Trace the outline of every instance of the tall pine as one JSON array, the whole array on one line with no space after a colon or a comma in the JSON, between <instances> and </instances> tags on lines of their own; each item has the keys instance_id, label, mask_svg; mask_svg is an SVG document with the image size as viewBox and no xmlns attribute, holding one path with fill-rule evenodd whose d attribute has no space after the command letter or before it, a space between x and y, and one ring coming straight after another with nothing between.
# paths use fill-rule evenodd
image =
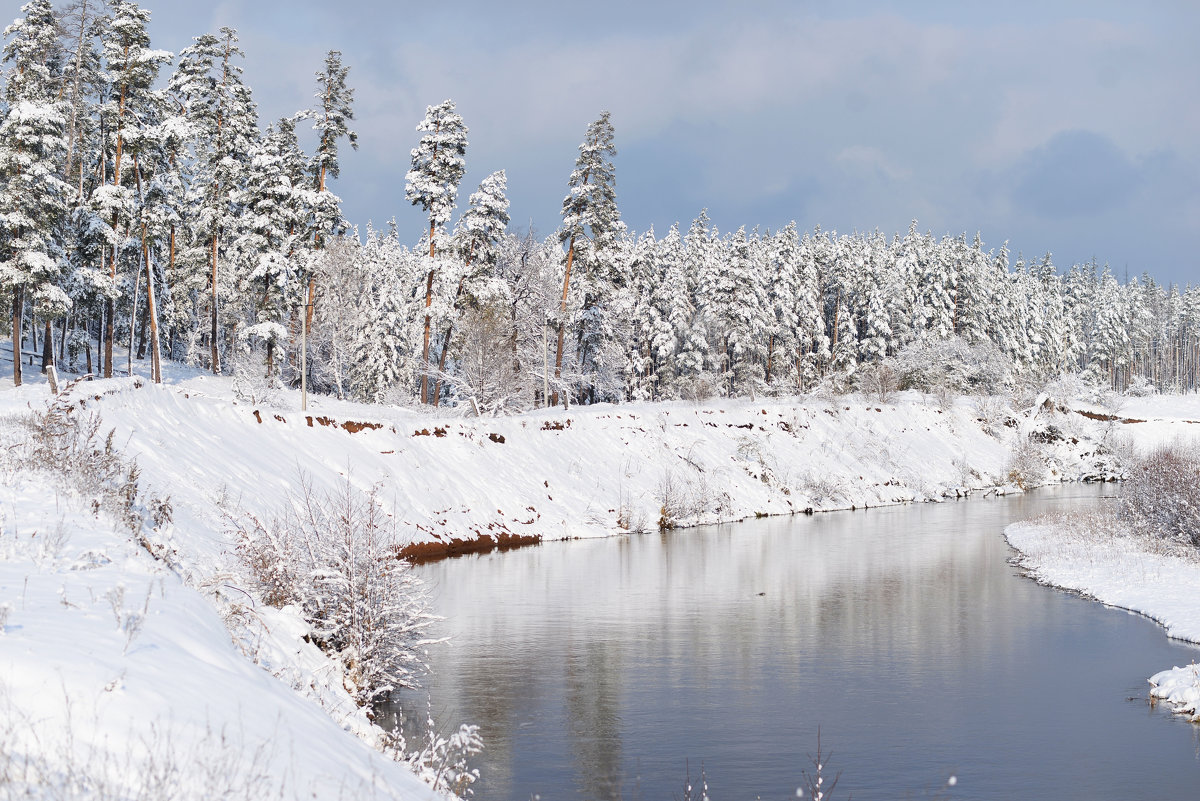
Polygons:
<instances>
[{"instance_id":1,"label":"tall pine","mask_svg":"<svg viewBox=\"0 0 1200 801\"><path fill-rule=\"evenodd\" d=\"M427 211L429 221L429 264L427 272L422 359L421 403L429 403L429 353L433 288L436 269L435 257L438 234L450 219L456 203L458 188L464 173L468 129L461 116L456 113L453 101L447 100L437 105L427 107L425 116L416 131L425 133L411 153L411 166L406 175L406 199Z\"/></svg>"}]
</instances>

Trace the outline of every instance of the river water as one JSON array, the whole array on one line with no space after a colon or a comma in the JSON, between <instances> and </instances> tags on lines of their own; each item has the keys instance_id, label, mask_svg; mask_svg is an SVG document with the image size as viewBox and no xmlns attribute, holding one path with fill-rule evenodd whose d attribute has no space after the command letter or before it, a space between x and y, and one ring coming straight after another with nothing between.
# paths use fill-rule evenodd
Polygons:
<instances>
[{"instance_id":1,"label":"river water","mask_svg":"<svg viewBox=\"0 0 1200 801\"><path fill-rule=\"evenodd\" d=\"M1013 497L751 521L733 525L603 540L554 543L506 553L458 558L420 567L451 642L431 648L432 673L426 683L436 720L479 723L486 745L474 794L480 799L681 799L686 776L705 773L712 800L794 798L820 735L828 769L842 774L833 798L1078 799L1200 799L1200 729L1148 704L1146 676L1200 657L1195 648L1168 640L1154 622L1033 583L1010 564L1003 526L1047 510L1099 504L1112 488L1073 486ZM407 697L408 717L425 714L422 699Z\"/></svg>"}]
</instances>

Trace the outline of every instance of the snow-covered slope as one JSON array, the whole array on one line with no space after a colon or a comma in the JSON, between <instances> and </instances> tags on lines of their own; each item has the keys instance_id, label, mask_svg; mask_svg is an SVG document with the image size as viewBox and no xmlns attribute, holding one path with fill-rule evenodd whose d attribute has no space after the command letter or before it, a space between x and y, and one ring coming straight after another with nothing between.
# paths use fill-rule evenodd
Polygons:
<instances>
[{"instance_id":1,"label":"snow-covered slope","mask_svg":"<svg viewBox=\"0 0 1200 801\"><path fill-rule=\"evenodd\" d=\"M146 481L172 496L176 508L203 518L219 494L258 513L268 513L307 478L320 490L346 474L361 487L379 483L414 544L503 537L559 539L604 535L658 526L662 518L675 525L734 520L758 515L869 506L945 497L1005 484L1011 432L1002 427L997 437L985 433L969 400L945 409L913 397L891 405L850 399L833 402L723 401L700 405L652 404L561 409L496 419L439 418L393 409L345 404L307 411L255 408L206 391L217 379L195 379L182 385L135 387L127 382L96 382L88 386L106 426L114 426L124 451L139 461ZM208 541L188 544L213 556L226 546L219 531L211 529Z\"/></svg>"},{"instance_id":2,"label":"snow-covered slope","mask_svg":"<svg viewBox=\"0 0 1200 801\"><path fill-rule=\"evenodd\" d=\"M431 798L436 796L410 772L367 747L347 729L366 729L366 719L345 694L324 709L252 662L235 644L210 597L187 585L130 539L129 532L105 514L94 516L88 499L54 491L37 477L7 476L0 489L0 726L0 797L145 799L172 798L290 799ZM254 654L264 667L287 666L286 675L298 681L314 680L313 667L329 668L328 662L273 610L245 608L245 614L265 615Z\"/></svg>"}]
</instances>

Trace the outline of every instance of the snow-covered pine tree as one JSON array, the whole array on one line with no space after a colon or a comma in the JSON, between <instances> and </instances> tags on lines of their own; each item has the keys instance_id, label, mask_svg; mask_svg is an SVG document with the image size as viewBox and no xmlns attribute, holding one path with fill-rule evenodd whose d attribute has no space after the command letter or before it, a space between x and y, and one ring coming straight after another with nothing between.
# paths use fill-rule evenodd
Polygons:
<instances>
[{"instance_id":1,"label":"snow-covered pine tree","mask_svg":"<svg viewBox=\"0 0 1200 801\"><path fill-rule=\"evenodd\" d=\"M333 49L326 54L323 72L316 73L318 88L315 98L321 102L316 110L303 113L304 117L313 119L313 128L318 134L318 144L311 166L315 187L318 192L327 192L327 178L338 178L340 174L339 143L344 137L355 151L358 147L357 133L350 129L349 124L354 119L353 106L354 90L347 85L349 67L342 64L342 52ZM333 229L340 226L340 218L336 220L318 220L318 236L337 232Z\"/></svg>"},{"instance_id":2,"label":"snow-covered pine tree","mask_svg":"<svg viewBox=\"0 0 1200 801\"><path fill-rule=\"evenodd\" d=\"M507 228L510 218L508 211L507 180L505 171L501 170L488 175L480 184L478 190L470 195L468 208L460 218L455 230L456 247L465 265L490 265L495 263L495 246Z\"/></svg>"},{"instance_id":3,"label":"snow-covered pine tree","mask_svg":"<svg viewBox=\"0 0 1200 801\"><path fill-rule=\"evenodd\" d=\"M429 216L429 267L426 279L426 309L423 338L421 392L421 403L429 403L429 348L432 317L429 309L433 301L433 286L436 269L436 244L439 232L451 218L457 197L458 187L465 172L465 157L468 129L460 115L456 113L454 102L448 99L439 104L427 107L425 117L415 130L425 133L411 153L411 167L406 176L406 199L424 209Z\"/></svg>"},{"instance_id":4,"label":"snow-covered pine tree","mask_svg":"<svg viewBox=\"0 0 1200 801\"><path fill-rule=\"evenodd\" d=\"M277 373L276 349L287 342L287 332L284 326L289 295L296 291L297 268L295 252L299 242L307 239L308 223L306 216L304 159L297 140L295 118L282 118L269 128L256 146L249 163L246 184L240 202L245 211L240 235L233 245L234 261L238 268L237 288L246 306L246 326L240 335L248 342L257 341L265 345L267 375Z\"/></svg>"},{"instance_id":5,"label":"snow-covered pine tree","mask_svg":"<svg viewBox=\"0 0 1200 801\"><path fill-rule=\"evenodd\" d=\"M60 94L66 106L67 124L66 128L67 146L62 178L77 189L77 197L83 196L86 169L85 144L94 126L90 99L98 94L103 83L100 54L95 45L101 27L102 0L76 0L66 7L58 17L64 49L63 73Z\"/></svg>"},{"instance_id":6,"label":"snow-covered pine tree","mask_svg":"<svg viewBox=\"0 0 1200 801\"><path fill-rule=\"evenodd\" d=\"M726 390L730 395L743 391L753 392L755 384L761 379L760 369L765 363L765 334L770 322L766 293L761 274L755 268L750 256L751 244L743 227L725 242L726 254L720 260L717 270L709 273L707 283L701 285L701 290L709 298L708 319L719 342L720 367Z\"/></svg>"},{"instance_id":7,"label":"snow-covered pine tree","mask_svg":"<svg viewBox=\"0 0 1200 801\"><path fill-rule=\"evenodd\" d=\"M571 275L574 262L582 250L596 251L608 246L621 228L615 190L615 168L612 160L616 155L614 132L608 111L603 111L597 119L588 126L574 169L568 181L569 193L564 199L562 209L562 225L559 232L560 241L567 245L562 296L559 313L555 365L555 386L550 399L551 406L558 403L558 383L561 377L564 339Z\"/></svg>"},{"instance_id":8,"label":"snow-covered pine tree","mask_svg":"<svg viewBox=\"0 0 1200 801\"><path fill-rule=\"evenodd\" d=\"M826 332L822 301L821 273L818 267L819 259L817 251L826 240L818 229L812 236L805 234L801 239L798 247L794 318L796 327L795 340L795 357L796 389L803 391L818 379L830 358L829 347L830 339Z\"/></svg>"},{"instance_id":9,"label":"snow-covered pine tree","mask_svg":"<svg viewBox=\"0 0 1200 801\"><path fill-rule=\"evenodd\" d=\"M759 270L765 270L767 299L770 310L770 326L768 334L764 380L769 387L787 379L791 363L787 356L795 348L795 330L796 297L799 276L797 266L799 239L794 221L763 240L762 257L766 262Z\"/></svg>"},{"instance_id":10,"label":"snow-covered pine tree","mask_svg":"<svg viewBox=\"0 0 1200 801\"><path fill-rule=\"evenodd\" d=\"M922 263L923 271L919 281L921 296L920 301L931 337L935 340L947 340L957 333L958 259L956 251L960 245L965 248L965 242L947 237L938 246L929 248L929 252ZM928 243L932 244L931 238L927 238Z\"/></svg>"},{"instance_id":11,"label":"snow-covered pine tree","mask_svg":"<svg viewBox=\"0 0 1200 801\"><path fill-rule=\"evenodd\" d=\"M310 223L314 230L313 247L319 249L324 238L341 235L346 228L340 210L340 198L328 190L327 179L340 177L339 143L344 137L355 151L358 147L357 134L348 125L354 119L353 106L354 90L347 85L349 68L342 63L342 52L333 49L326 54L324 71L316 73L318 108L298 113L297 118L313 119L313 128L318 134L317 149L310 166L315 194L309 201L311 218ZM307 325L311 328L313 311L316 298L316 281L308 270L308 297L305 310Z\"/></svg>"},{"instance_id":12,"label":"snow-covered pine tree","mask_svg":"<svg viewBox=\"0 0 1200 801\"><path fill-rule=\"evenodd\" d=\"M177 176L171 165L171 153L175 144L170 125L163 117L168 116L166 100L162 93L155 93L154 115L136 136L128 139L136 190L137 218L134 222L140 238L141 263L144 267L147 303L142 318L142 328L138 350L138 359L144 358L146 327L150 331L151 375L154 383L162 383L161 369L157 295L160 275L154 268L156 260L152 254L158 252L158 243L179 219L180 187L174 180ZM131 314L129 347L133 348L133 332L136 321Z\"/></svg>"},{"instance_id":13,"label":"snow-covered pine tree","mask_svg":"<svg viewBox=\"0 0 1200 801\"><path fill-rule=\"evenodd\" d=\"M679 228L675 223L659 243L655 257L661 277L657 285L654 304L665 326L651 334L650 342L657 366L657 384L663 397L676 398L681 397L683 389L680 385L681 376L697 376L703 369L703 340L692 345L698 352L685 350L695 314L692 297L695 279L687 271L685 246Z\"/></svg>"},{"instance_id":14,"label":"snow-covered pine tree","mask_svg":"<svg viewBox=\"0 0 1200 801\"><path fill-rule=\"evenodd\" d=\"M193 136L194 171L189 190L189 198L195 210L194 228L191 235L190 259L196 267L205 263L207 272L210 368L215 375L221 373L221 352L220 323L222 289L229 281L219 270L223 252L236 237L242 194L249 158L258 137L257 110L248 87L242 82L242 67L233 59L243 56L235 29L223 26L219 37L207 34L194 38L194 44L181 52L179 65L170 85L186 111L188 123Z\"/></svg>"},{"instance_id":15,"label":"snow-covered pine tree","mask_svg":"<svg viewBox=\"0 0 1200 801\"><path fill-rule=\"evenodd\" d=\"M666 299L662 292L663 268L657 257L657 245L652 228L640 237L626 255L629 265L628 295L630 300L630 334L623 367L626 398L633 400L653 400L658 397L674 347L673 333L665 317Z\"/></svg>"},{"instance_id":16,"label":"snow-covered pine tree","mask_svg":"<svg viewBox=\"0 0 1200 801\"><path fill-rule=\"evenodd\" d=\"M496 262L495 249L509 222L506 172L501 170L488 175L481 183L478 190L470 195L467 209L460 218L454 232L455 249L461 260L458 279L452 306L456 315L461 315L464 303L471 306L478 306L481 292L491 297L495 295L494 289L485 289L490 269ZM433 404L436 408L440 403L441 385L454 327L454 318L446 321L438 361L438 374L433 393Z\"/></svg>"},{"instance_id":17,"label":"snow-covered pine tree","mask_svg":"<svg viewBox=\"0 0 1200 801\"><path fill-rule=\"evenodd\" d=\"M0 283L11 292L14 384L21 385L22 316L27 297L46 320L66 314L71 300L58 284L62 263L60 226L67 212L70 188L58 174L66 149L65 121L58 95L61 78L61 52L58 46L58 24L48 0L32 0L21 7L22 16L6 29L3 59L8 67L4 94L7 110L0 124Z\"/></svg>"},{"instance_id":18,"label":"snow-covered pine tree","mask_svg":"<svg viewBox=\"0 0 1200 801\"><path fill-rule=\"evenodd\" d=\"M127 0L109 0L110 15L101 37L104 69L108 85L108 97L101 110L101 128L110 138L112 166L112 183L109 189L101 189L93 199L95 207L112 216L106 220L111 226L109 261L109 277L115 282L117 275L118 246L132 223L132 213L136 208L135 181L125 174L133 166L131 161L123 161L127 142L145 137L147 126L155 125L159 99L153 88L160 68L173 59L171 52L151 49L148 31L150 12ZM104 376L111 377L116 316L114 299L110 296L106 305L106 324L104 342Z\"/></svg>"},{"instance_id":19,"label":"snow-covered pine tree","mask_svg":"<svg viewBox=\"0 0 1200 801\"><path fill-rule=\"evenodd\" d=\"M1096 296L1094 326L1090 358L1091 366L1097 378L1104 381L1110 388L1121 389L1120 382L1124 371L1129 364L1132 354L1132 345L1130 334L1128 300L1106 264L1101 273Z\"/></svg>"}]
</instances>

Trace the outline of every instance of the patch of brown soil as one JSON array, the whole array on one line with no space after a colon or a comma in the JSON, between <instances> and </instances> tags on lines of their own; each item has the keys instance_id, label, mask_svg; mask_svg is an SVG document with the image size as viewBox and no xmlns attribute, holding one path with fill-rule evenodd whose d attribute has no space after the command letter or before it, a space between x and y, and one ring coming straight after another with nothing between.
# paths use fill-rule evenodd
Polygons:
<instances>
[{"instance_id":1,"label":"patch of brown soil","mask_svg":"<svg viewBox=\"0 0 1200 801\"><path fill-rule=\"evenodd\" d=\"M478 553L488 553L494 551L505 551L524 546L539 544L542 539L540 535L523 535L506 532L496 534L480 533L475 537L464 539L454 538L410 544L399 550L398 556L414 564L422 564L446 558Z\"/></svg>"},{"instance_id":2,"label":"patch of brown soil","mask_svg":"<svg viewBox=\"0 0 1200 801\"><path fill-rule=\"evenodd\" d=\"M1146 422L1145 420L1129 418L1119 418L1114 415L1110 415L1083 410L1074 410L1079 414L1087 418L1104 422L1111 422L1115 421L1124 424L1133 424Z\"/></svg>"}]
</instances>

